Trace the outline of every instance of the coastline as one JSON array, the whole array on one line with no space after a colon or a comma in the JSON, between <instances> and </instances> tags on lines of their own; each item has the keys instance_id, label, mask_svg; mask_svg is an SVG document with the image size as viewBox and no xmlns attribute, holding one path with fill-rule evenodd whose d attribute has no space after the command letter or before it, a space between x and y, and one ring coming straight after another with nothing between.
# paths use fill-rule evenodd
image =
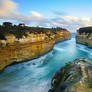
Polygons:
<instances>
[{"instance_id":1,"label":"coastline","mask_svg":"<svg viewBox=\"0 0 92 92\"><path fill-rule=\"evenodd\" d=\"M90 47L86 44L76 41L77 45L78 44L84 45L90 49L92 49L92 47Z\"/></svg>"},{"instance_id":2,"label":"coastline","mask_svg":"<svg viewBox=\"0 0 92 92\"><path fill-rule=\"evenodd\" d=\"M61 28L45 28L35 27L21 26L17 26L16 24L16 29L12 24L12 23L5 22L1 27L4 31L0 31L2 32L0 40L0 71L4 70L7 66L18 63L28 61L39 57L45 54L53 49L54 45L55 44L62 41L69 40L71 38L71 34L68 30ZM7 28L7 24L10 28L11 29L4 30ZM9 31L12 30L11 32Z\"/></svg>"},{"instance_id":3,"label":"coastline","mask_svg":"<svg viewBox=\"0 0 92 92\"><path fill-rule=\"evenodd\" d=\"M30 55L31 57L28 57L28 58L24 58L24 59L17 58L17 60L13 60L11 61L11 60L10 61L8 60L8 61L6 61L6 64L4 64L4 66L0 69L0 73L2 73L4 71L5 68L12 65L11 65L18 64L18 63L26 62L31 60L36 59L48 53L52 50L55 44L59 43L59 42L62 42L67 40L70 40L71 38L67 38L63 40L62 38L60 41L55 42L54 40L44 41L40 45L42 46L43 45L45 46L43 49L42 48L41 49L37 51L37 49L32 52L37 51L37 55L35 54L32 58L31 54ZM34 48L34 46L36 46L34 42L34 46L33 47ZM28 47L24 46L25 48L28 48ZM29 49L26 51L29 52ZM31 43L31 47L33 44ZM31 48L29 44L29 48ZM38 43L39 44L39 42ZM23 49L24 50L24 48ZM8 62L8 64L7 63ZM11 62L9 63L9 62ZM25 45L25 44L24 44ZM44 44L45 44L45 45ZM16 46L15 46L16 47ZM17 46L18 47L18 46ZM18 48L17 48L18 49ZM13 51L14 52L14 51ZM19 51L18 51L19 52ZM15 57L15 56L14 56Z\"/></svg>"},{"instance_id":4,"label":"coastline","mask_svg":"<svg viewBox=\"0 0 92 92\"><path fill-rule=\"evenodd\" d=\"M0 74L1 72L2 74L5 69L6 68L9 66L10 66L21 63L27 62L31 60L37 59L49 53L54 49L52 47L52 49L42 55L39 56L32 59L27 59L20 62L14 62L9 65L5 66L4 69L0 70ZM61 40L61 42L62 42L62 41ZM56 42L56 44L57 44L57 43Z\"/></svg>"}]
</instances>

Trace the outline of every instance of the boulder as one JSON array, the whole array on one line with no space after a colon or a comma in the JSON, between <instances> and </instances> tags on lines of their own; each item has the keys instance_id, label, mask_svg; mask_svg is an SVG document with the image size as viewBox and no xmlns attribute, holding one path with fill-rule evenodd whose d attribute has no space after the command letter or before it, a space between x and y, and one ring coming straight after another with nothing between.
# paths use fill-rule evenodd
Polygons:
<instances>
[{"instance_id":1,"label":"boulder","mask_svg":"<svg viewBox=\"0 0 92 92\"><path fill-rule=\"evenodd\" d=\"M51 82L51 89L47 92L92 92L92 62L85 58L79 58L77 59L72 62L67 63L67 64L55 73Z\"/></svg>"}]
</instances>

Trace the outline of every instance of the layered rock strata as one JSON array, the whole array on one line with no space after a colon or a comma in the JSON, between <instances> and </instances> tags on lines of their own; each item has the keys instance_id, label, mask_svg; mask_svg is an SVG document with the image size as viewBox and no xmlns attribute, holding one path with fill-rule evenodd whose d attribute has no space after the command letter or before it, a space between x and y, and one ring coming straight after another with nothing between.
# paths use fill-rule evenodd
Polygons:
<instances>
[{"instance_id":1,"label":"layered rock strata","mask_svg":"<svg viewBox=\"0 0 92 92\"><path fill-rule=\"evenodd\" d=\"M67 40L71 38L70 32L66 30L62 31L61 29L61 31L57 31L56 34L54 34L49 31L48 30L46 34L44 33L31 33L31 35L28 31L26 34L27 34L27 37L25 37L23 36L22 38L18 39L12 34L7 34L5 37L7 38L4 40L0 40L0 46L1 44L0 49L0 71L4 69L7 66L14 63L21 62L33 59L38 57L44 54L53 49L54 44L59 41L62 41Z\"/></svg>"},{"instance_id":2,"label":"layered rock strata","mask_svg":"<svg viewBox=\"0 0 92 92\"><path fill-rule=\"evenodd\" d=\"M86 45L90 48L92 48L92 27L84 27L86 28L81 28L78 30L77 31L76 38L76 42L82 44Z\"/></svg>"}]
</instances>

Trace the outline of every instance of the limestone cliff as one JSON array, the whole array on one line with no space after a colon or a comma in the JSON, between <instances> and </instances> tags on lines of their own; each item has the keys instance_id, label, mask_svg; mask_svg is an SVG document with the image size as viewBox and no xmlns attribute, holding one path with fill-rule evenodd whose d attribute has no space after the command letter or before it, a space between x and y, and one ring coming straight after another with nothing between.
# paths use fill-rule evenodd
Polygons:
<instances>
[{"instance_id":1,"label":"limestone cliff","mask_svg":"<svg viewBox=\"0 0 92 92\"><path fill-rule=\"evenodd\" d=\"M92 48L92 27L84 27L86 28L81 28L78 30L77 31L76 38L76 42L79 43L86 45L90 48Z\"/></svg>"},{"instance_id":2,"label":"limestone cliff","mask_svg":"<svg viewBox=\"0 0 92 92\"><path fill-rule=\"evenodd\" d=\"M48 91L51 92L92 92L92 61L90 61L84 58L81 58L77 59L72 62L68 63L58 71L57 71L53 77L51 84L52 86L50 90Z\"/></svg>"},{"instance_id":3,"label":"limestone cliff","mask_svg":"<svg viewBox=\"0 0 92 92\"><path fill-rule=\"evenodd\" d=\"M6 40L0 40L1 43L0 46L1 44L0 49L0 70L2 70L7 66L13 63L21 62L36 58L44 54L52 49L53 49L53 47L56 42L66 40L71 38L70 32L66 30L62 31L62 30L58 32L58 30L54 35L52 32L48 31L45 33L31 33L31 35L28 31L27 33L26 31L27 37L23 36L22 38L18 39L12 34L6 34L5 36Z\"/></svg>"},{"instance_id":4,"label":"limestone cliff","mask_svg":"<svg viewBox=\"0 0 92 92\"><path fill-rule=\"evenodd\" d=\"M32 43L22 44L19 43L15 44L5 47L0 47L0 70L4 69L5 67L13 63L17 62L21 62L31 59L36 58L51 50L52 49L54 45L54 41L52 40L48 41L44 41Z\"/></svg>"},{"instance_id":5,"label":"limestone cliff","mask_svg":"<svg viewBox=\"0 0 92 92\"><path fill-rule=\"evenodd\" d=\"M55 38L54 37L55 42L64 41L62 40L67 40L71 39L71 35L69 31L65 30L61 31L56 31Z\"/></svg>"}]
</instances>

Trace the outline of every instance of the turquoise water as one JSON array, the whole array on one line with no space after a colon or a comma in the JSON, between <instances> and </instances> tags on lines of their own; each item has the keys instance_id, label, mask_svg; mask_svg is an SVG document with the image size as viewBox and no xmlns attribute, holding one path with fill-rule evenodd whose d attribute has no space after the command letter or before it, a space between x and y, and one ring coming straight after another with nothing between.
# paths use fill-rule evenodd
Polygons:
<instances>
[{"instance_id":1,"label":"turquoise water","mask_svg":"<svg viewBox=\"0 0 92 92\"><path fill-rule=\"evenodd\" d=\"M26 62L22 63L7 67L3 73L1 74L0 75L0 92L47 92L50 87L51 79L53 75L56 71L57 70L61 67L65 65L65 63L73 60L80 57L85 57L91 60L92 60L92 49L90 49L83 45L77 44L76 44L74 36L76 35L72 34L72 39L67 41L61 42L55 45L52 51L45 55L40 57L40 58Z\"/></svg>"}]
</instances>

